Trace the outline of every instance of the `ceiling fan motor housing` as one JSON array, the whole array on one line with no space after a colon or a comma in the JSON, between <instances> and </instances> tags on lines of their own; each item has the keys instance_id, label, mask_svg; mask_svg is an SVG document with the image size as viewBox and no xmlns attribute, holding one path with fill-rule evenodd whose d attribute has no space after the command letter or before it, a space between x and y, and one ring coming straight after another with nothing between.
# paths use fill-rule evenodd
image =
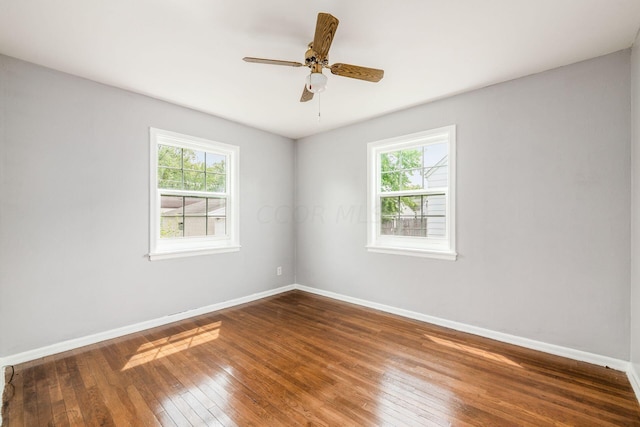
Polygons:
<instances>
[{"instance_id":1,"label":"ceiling fan motor housing","mask_svg":"<svg viewBox=\"0 0 640 427\"><path fill-rule=\"evenodd\" d=\"M319 56L313 49L313 43L311 42L305 54L305 65L312 69L313 72L322 72L320 71L315 71L315 69L321 69L324 65L324 67L328 66L328 56L321 61L318 60Z\"/></svg>"}]
</instances>

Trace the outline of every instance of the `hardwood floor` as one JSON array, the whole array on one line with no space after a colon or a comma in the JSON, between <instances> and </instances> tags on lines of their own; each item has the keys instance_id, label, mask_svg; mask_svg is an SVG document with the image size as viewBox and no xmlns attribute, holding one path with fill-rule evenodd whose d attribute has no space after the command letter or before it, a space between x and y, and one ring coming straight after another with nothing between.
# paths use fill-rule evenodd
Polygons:
<instances>
[{"instance_id":1,"label":"hardwood floor","mask_svg":"<svg viewBox=\"0 0 640 427\"><path fill-rule=\"evenodd\" d=\"M566 425L587 426L640 426L640 408L624 373L533 351L301 292L294 291L251 303L16 366L12 384L6 389L3 410L3 426L201 426L295 425L520 426Z\"/></svg>"}]
</instances>

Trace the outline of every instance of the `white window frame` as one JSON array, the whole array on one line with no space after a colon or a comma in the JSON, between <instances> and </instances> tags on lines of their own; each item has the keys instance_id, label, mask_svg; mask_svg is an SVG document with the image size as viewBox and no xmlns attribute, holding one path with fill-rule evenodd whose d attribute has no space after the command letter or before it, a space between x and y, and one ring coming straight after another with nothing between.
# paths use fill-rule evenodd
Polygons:
<instances>
[{"instance_id":1,"label":"white window frame","mask_svg":"<svg viewBox=\"0 0 640 427\"><path fill-rule=\"evenodd\" d=\"M367 174L368 178L367 215L367 243L366 248L371 252L425 257L448 260L456 260L457 256L456 249L455 222L456 158L456 129L455 124L435 129L373 142L367 144ZM444 238L380 235L380 222L381 208L380 204L381 192L380 156L382 153L396 151L429 144L448 142L448 163L448 186L445 190L446 198L446 230ZM395 191L391 194L398 196L428 194L430 190ZM439 193L443 189L435 189Z\"/></svg>"},{"instance_id":2,"label":"white window frame","mask_svg":"<svg viewBox=\"0 0 640 427\"><path fill-rule=\"evenodd\" d=\"M200 255L240 251L239 234L239 147L214 141L150 127L150 246L149 259L153 260ZM174 239L160 239L160 233L161 195L165 190L158 189L158 145L167 145L215 153L227 156L226 173L226 191L222 193L213 193L198 191L169 190L172 194L199 197L223 194L226 199L226 233L225 237L213 236L203 236Z\"/></svg>"}]
</instances>

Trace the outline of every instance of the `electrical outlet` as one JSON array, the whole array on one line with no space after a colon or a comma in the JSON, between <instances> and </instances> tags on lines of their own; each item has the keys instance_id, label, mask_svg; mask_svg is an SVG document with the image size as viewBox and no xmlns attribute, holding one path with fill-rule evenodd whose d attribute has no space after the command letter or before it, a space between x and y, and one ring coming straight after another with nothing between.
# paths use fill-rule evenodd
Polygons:
<instances>
[{"instance_id":1,"label":"electrical outlet","mask_svg":"<svg viewBox=\"0 0 640 427\"><path fill-rule=\"evenodd\" d=\"M279 276L282 275L282 267L280 266L278 266L276 270L276 274Z\"/></svg>"}]
</instances>

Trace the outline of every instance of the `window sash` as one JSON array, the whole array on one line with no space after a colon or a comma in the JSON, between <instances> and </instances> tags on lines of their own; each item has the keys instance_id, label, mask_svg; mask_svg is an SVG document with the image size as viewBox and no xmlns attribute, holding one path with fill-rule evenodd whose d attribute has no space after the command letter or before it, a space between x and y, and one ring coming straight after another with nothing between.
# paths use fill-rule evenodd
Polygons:
<instances>
[{"instance_id":1,"label":"window sash","mask_svg":"<svg viewBox=\"0 0 640 427\"><path fill-rule=\"evenodd\" d=\"M221 240L229 238L226 225L228 216L227 213L227 197L207 197L199 195L180 195L164 194L160 191L159 197L162 203L162 197L164 196L181 198L180 213L168 215L160 209L160 240L164 242L169 241L176 241L185 239L200 238L205 238L212 240ZM183 227L178 230L182 231L182 235L173 237L162 236L163 230L162 223L171 219L175 219ZM187 222L192 223L196 217L204 220L204 234L192 235L186 235L187 229ZM205 209L201 212L187 212L187 208L186 199L203 199ZM223 200L225 212L224 216L210 214L210 208L209 206L210 200ZM218 219L224 219L224 231L221 235L210 233L210 220L215 220ZM212 225L215 231L215 221Z\"/></svg>"},{"instance_id":2,"label":"window sash","mask_svg":"<svg viewBox=\"0 0 640 427\"><path fill-rule=\"evenodd\" d=\"M448 240L450 231L449 222L450 215L449 210L449 202L448 204L449 197L448 192L444 191L445 192L409 194L411 196L445 195L445 214L440 216L446 218L446 226L444 236L440 237L432 236L421 236L419 238L427 242L432 241L439 241L446 238ZM382 211L382 199L390 197L403 197L403 195L391 194L393 195L382 194L376 195L376 209L375 213L376 219L376 237L384 239L390 235L383 234L381 232L383 216ZM394 237L401 239L409 237L416 237L414 236L409 236L395 235Z\"/></svg>"},{"instance_id":3,"label":"window sash","mask_svg":"<svg viewBox=\"0 0 640 427\"><path fill-rule=\"evenodd\" d=\"M226 150L215 149L215 147L204 147L193 145L189 141L188 146L184 143L178 143L175 141L158 141L156 149L159 155L159 146L167 146L181 149L180 167L160 165L158 161L156 170L158 175L160 174L160 170L171 170L179 172L181 177L180 183L182 188L158 187L160 189L205 192L212 192L207 189L209 180L208 178L214 176L224 176L225 192L228 192L229 170L228 166L230 155ZM220 173L216 171L210 171L205 158L202 169L196 169L185 167L184 158L184 150L186 150L202 152L206 155L208 154L224 158L224 173ZM186 176L195 174L202 175L202 181L204 190L185 190L185 186L187 182ZM157 180L158 186L160 182L159 176Z\"/></svg>"}]
</instances>

